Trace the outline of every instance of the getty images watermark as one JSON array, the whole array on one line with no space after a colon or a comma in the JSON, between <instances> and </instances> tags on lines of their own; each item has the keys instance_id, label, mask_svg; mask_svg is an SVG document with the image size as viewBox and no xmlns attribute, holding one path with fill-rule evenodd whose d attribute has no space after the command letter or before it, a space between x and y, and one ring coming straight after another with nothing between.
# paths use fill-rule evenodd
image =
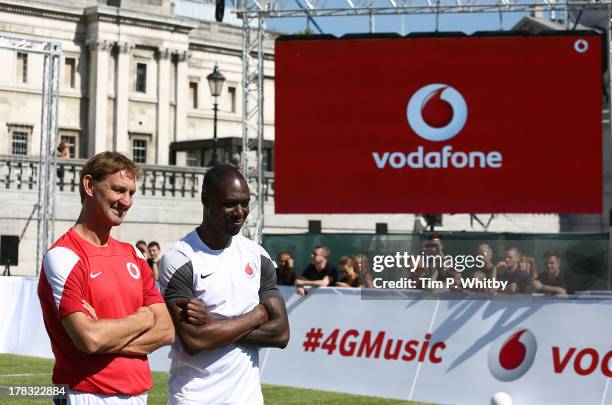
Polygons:
<instances>
[{"instance_id":1,"label":"getty images watermark","mask_svg":"<svg viewBox=\"0 0 612 405\"><path fill-rule=\"evenodd\" d=\"M412 273L413 277L400 277L394 280L388 280L383 277L373 276L373 287L384 289L415 289L419 288L432 289L452 289L458 287L465 289L505 289L508 284L508 280L498 280L486 277L446 277L442 280L436 280L434 276L440 273L431 273L441 269L461 273L465 270L476 270L483 271L485 267L485 255L443 255L427 254L423 252L419 254L411 254L407 251L386 255L375 255L372 259L372 272L376 274L386 271L399 271Z\"/></svg>"},{"instance_id":2,"label":"getty images watermark","mask_svg":"<svg viewBox=\"0 0 612 405\"><path fill-rule=\"evenodd\" d=\"M490 299L494 297L505 299L566 298L586 292L609 290L608 262L609 240L606 234L573 235L569 237L562 235L518 235L511 240L507 234L496 235L499 239L480 239L476 235L438 234L420 235L400 235L376 236L362 242L360 257L364 258L367 266L358 268L362 285L370 288L362 288L362 299L437 299L449 292L449 299Z\"/></svg>"}]
</instances>

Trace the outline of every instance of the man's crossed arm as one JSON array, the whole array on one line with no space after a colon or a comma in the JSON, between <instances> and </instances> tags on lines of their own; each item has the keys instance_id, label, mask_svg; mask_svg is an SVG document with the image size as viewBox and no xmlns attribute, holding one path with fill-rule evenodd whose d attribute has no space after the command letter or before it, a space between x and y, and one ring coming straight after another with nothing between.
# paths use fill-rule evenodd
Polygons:
<instances>
[{"instance_id":1,"label":"man's crossed arm","mask_svg":"<svg viewBox=\"0 0 612 405\"><path fill-rule=\"evenodd\" d=\"M74 312L63 318L61 322L73 342L78 349L89 354L117 353L131 355L146 355L160 347L170 344L174 341L174 329L169 315L164 303L153 304L147 307L141 307L135 313L123 318L113 319L98 319L95 310L84 300L83 305L88 311L90 315L88 316L81 312Z\"/></svg>"},{"instance_id":2,"label":"man's crossed arm","mask_svg":"<svg viewBox=\"0 0 612 405\"><path fill-rule=\"evenodd\" d=\"M210 313L205 303L195 298L178 300L173 304L169 304L169 311L176 327L176 331L187 353L192 355L202 351L210 350L226 346L235 342L263 347L274 347L285 348L289 339L289 326L284 302L282 298L272 297L263 301L250 311L242 315L227 319L215 319Z\"/></svg>"}]
</instances>

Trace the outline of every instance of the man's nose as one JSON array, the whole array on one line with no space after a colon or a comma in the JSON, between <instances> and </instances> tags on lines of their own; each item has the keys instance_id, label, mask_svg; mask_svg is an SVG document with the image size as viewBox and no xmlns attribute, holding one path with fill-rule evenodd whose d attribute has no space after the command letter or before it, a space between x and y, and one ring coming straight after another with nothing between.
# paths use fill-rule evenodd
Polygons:
<instances>
[{"instance_id":1,"label":"man's nose","mask_svg":"<svg viewBox=\"0 0 612 405\"><path fill-rule=\"evenodd\" d=\"M131 207L131 206L133 202L133 196L128 192L123 194L122 193L121 199L120 197L119 203L123 206L127 208Z\"/></svg>"}]
</instances>

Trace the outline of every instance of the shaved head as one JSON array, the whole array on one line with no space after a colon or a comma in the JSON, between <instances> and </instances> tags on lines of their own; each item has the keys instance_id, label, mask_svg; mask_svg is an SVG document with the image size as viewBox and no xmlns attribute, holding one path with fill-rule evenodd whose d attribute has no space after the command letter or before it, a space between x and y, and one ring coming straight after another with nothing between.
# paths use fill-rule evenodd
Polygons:
<instances>
[{"instance_id":1,"label":"shaved head","mask_svg":"<svg viewBox=\"0 0 612 405\"><path fill-rule=\"evenodd\" d=\"M217 193L224 188L225 185L229 182L233 182L237 180L240 183L247 185L246 180L240 171L230 165L218 165L207 171L204 178L202 188L202 201L203 203L212 195Z\"/></svg>"},{"instance_id":2,"label":"shaved head","mask_svg":"<svg viewBox=\"0 0 612 405\"><path fill-rule=\"evenodd\" d=\"M232 237L239 232L249 213L250 194L248 185L243 175L235 167L228 165L218 165L206 172L203 183L201 200L203 204L203 223L204 241L210 246L227 246Z\"/></svg>"}]
</instances>

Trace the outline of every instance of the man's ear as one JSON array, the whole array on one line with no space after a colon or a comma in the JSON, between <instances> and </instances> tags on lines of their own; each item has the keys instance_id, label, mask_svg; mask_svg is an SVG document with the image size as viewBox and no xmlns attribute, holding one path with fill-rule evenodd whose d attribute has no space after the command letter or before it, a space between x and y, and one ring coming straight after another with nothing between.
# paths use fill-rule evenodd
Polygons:
<instances>
[{"instance_id":1,"label":"man's ear","mask_svg":"<svg viewBox=\"0 0 612 405\"><path fill-rule=\"evenodd\" d=\"M95 182L91 175L85 175L83 179L83 184L84 194L90 197L93 197L94 193L94 184Z\"/></svg>"}]
</instances>

